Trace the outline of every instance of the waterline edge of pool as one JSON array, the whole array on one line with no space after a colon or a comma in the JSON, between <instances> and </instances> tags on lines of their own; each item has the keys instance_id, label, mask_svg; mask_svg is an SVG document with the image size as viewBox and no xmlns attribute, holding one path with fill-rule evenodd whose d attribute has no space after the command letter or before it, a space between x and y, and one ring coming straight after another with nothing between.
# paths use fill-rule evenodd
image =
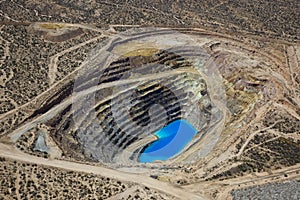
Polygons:
<instances>
[{"instance_id":1,"label":"waterline edge of pool","mask_svg":"<svg viewBox=\"0 0 300 200\"><path fill-rule=\"evenodd\" d=\"M181 153L184 148L187 144L191 142L194 137L198 132L187 120L183 119L178 119L168 124L159 130L154 134L158 139L146 145L139 157L139 163L151 163L157 160L165 161Z\"/></svg>"}]
</instances>

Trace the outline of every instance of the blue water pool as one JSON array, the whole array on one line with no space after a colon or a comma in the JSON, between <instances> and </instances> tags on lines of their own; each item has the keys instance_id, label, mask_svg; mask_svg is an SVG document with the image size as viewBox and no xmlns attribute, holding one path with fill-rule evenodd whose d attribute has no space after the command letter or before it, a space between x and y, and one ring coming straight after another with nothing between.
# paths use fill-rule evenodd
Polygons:
<instances>
[{"instance_id":1,"label":"blue water pool","mask_svg":"<svg viewBox=\"0 0 300 200\"><path fill-rule=\"evenodd\" d=\"M146 147L139 157L139 161L144 163L147 162L152 162L156 160L166 160L174 156L180 152L192 139L197 133L197 130L186 120L181 119L172 122L166 126L156 132L155 135L158 139Z\"/></svg>"}]
</instances>

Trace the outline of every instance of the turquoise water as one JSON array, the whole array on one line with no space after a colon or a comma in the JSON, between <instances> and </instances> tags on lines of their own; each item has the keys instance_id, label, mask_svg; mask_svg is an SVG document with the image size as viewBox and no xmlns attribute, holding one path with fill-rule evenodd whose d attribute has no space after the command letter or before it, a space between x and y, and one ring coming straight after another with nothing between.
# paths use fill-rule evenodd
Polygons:
<instances>
[{"instance_id":1,"label":"turquoise water","mask_svg":"<svg viewBox=\"0 0 300 200\"><path fill-rule=\"evenodd\" d=\"M152 143L147 147L143 151L140 156L139 161L144 163L147 162L153 162L156 160L166 160L174 156L180 152L192 139L197 133L197 130L186 120L181 119L172 122L155 133L158 139Z\"/></svg>"}]
</instances>

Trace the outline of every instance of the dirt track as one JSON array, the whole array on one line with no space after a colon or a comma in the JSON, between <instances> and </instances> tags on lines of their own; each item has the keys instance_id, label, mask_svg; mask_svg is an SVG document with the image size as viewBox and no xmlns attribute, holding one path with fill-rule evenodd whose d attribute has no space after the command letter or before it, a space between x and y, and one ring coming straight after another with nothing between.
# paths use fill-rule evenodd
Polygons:
<instances>
[{"instance_id":1,"label":"dirt track","mask_svg":"<svg viewBox=\"0 0 300 200\"><path fill-rule=\"evenodd\" d=\"M22 153L13 147L2 143L0 145L0 156L11 159L43 165L52 167L61 168L68 170L97 174L102 176L117 179L123 181L128 181L143 185L181 199L198 200L203 200L208 198L202 195L191 193L180 187L174 186L170 184L163 182L138 174L128 173L102 167L97 166L93 166L71 162L59 160L51 160L37 157Z\"/></svg>"}]
</instances>

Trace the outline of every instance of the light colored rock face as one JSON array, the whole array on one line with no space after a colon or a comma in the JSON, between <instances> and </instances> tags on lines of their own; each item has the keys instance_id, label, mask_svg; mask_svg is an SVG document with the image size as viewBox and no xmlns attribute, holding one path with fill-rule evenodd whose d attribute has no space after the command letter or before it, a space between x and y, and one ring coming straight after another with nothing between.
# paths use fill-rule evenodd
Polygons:
<instances>
[{"instance_id":1,"label":"light colored rock face","mask_svg":"<svg viewBox=\"0 0 300 200\"><path fill-rule=\"evenodd\" d=\"M49 102L62 101L57 107L41 108L42 115L13 136L14 138L33 127L37 122L44 123L50 129L49 134L64 152L78 159L90 158L101 162L116 165L140 166L137 161L140 153L146 145L155 140L152 134L167 124L177 119L185 119L195 127L199 132L180 154L164 163L166 164L195 163L209 155L218 142L223 142L222 138L242 127L245 120L253 110L259 101L266 101L263 91L270 97L272 93L274 86L267 81L270 74L266 71L274 69L274 61L270 58L259 53L254 53L250 46L241 42L232 41L227 38L208 36L199 34L189 35L181 33L168 29L139 28L118 34L99 44L98 48L93 49L78 71L78 76L72 78L71 84L66 84L63 89L48 99ZM222 156L219 161L227 158Z\"/></svg>"},{"instance_id":2,"label":"light colored rock face","mask_svg":"<svg viewBox=\"0 0 300 200\"><path fill-rule=\"evenodd\" d=\"M33 150L37 151L44 152L48 153L49 151L49 149L46 143L45 134L46 133L40 132L38 135L38 137L35 143L35 146Z\"/></svg>"},{"instance_id":3,"label":"light colored rock face","mask_svg":"<svg viewBox=\"0 0 300 200\"><path fill-rule=\"evenodd\" d=\"M102 28L84 24L48 23L36 23L25 25L17 25L0 25L0 136L0 156L26 162L59 167L58 176L65 177L66 172L60 168L83 172L90 172L137 183L183 199L201 198L200 193L207 194L213 199L229 199L231 189L235 189L236 195L253 194L256 188L241 190L236 189L274 181L299 179L300 148L299 144L300 106L299 45L296 37L290 35L268 38L264 35L231 34L216 33L196 28L148 29L129 29L135 26L126 27L115 25ZM153 136L154 131L178 118L187 119L200 132L179 155L167 161L148 164L137 163L137 159L144 146L157 139ZM0 197L12 198L19 195L27 195L29 190L35 192L39 182L31 187L35 177L30 175L35 168L32 164L26 168L27 190L20 186L25 175L19 176L26 164L13 165L12 161L0 159L3 164L2 176L7 178L8 182L3 181ZM133 187L129 190L122 191L111 199L130 199L137 194L137 198L145 199L152 192ZM43 187L51 188L57 175L42 179ZM91 170L91 164L102 166L102 162L117 170L107 172L105 167L96 167ZM97 193L93 185L89 190L101 199L108 194ZM63 189L57 184L53 190L44 190L53 194ZM279 193L286 199L291 198L289 190ZM80 194L81 185L69 194L74 195ZM78 181L72 174L67 180ZM38 134L42 129L45 133L45 138ZM153 198L162 199L161 195L154 194ZM282 186L294 189L295 184ZM119 35L118 30L130 30ZM217 5L223 7L230 1ZM128 175L139 172L137 177ZM271 188L281 188L271 184ZM48 169L43 174L51 173ZM86 178L93 180L92 175ZM187 185L180 188L176 185ZM83 198L90 199L88 194Z\"/></svg>"},{"instance_id":4,"label":"light colored rock face","mask_svg":"<svg viewBox=\"0 0 300 200\"><path fill-rule=\"evenodd\" d=\"M185 150L198 141L203 135L208 134L208 130L220 123L223 115L220 109L214 101L222 100L220 105L225 106L225 94L221 76L213 69L214 63L211 57L196 39L178 32L166 29L138 29L123 33L114 37L111 44L101 49L96 49L87 61L86 65L89 70L75 81L75 89L74 99L90 90L88 100L73 101L73 112L78 114L73 116L75 127L81 128L77 135L87 154L100 161L119 164L138 164L138 158L142 150L152 141L154 133L171 122L178 119L185 119L195 127L199 132L192 142L187 145ZM212 83L218 90L211 91L208 87ZM208 142L213 147L217 138ZM81 90L83 86L89 84L89 89ZM198 157L197 151L192 155ZM214 95L214 100L209 96Z\"/></svg>"},{"instance_id":5,"label":"light colored rock face","mask_svg":"<svg viewBox=\"0 0 300 200\"><path fill-rule=\"evenodd\" d=\"M28 117L31 121L12 133L11 138L16 141L20 135L42 123L49 129L47 135L54 140L56 152L60 152L60 147L64 156L82 160L91 159L116 166L140 166L137 161L140 153L146 145L154 141L153 133L170 122L180 118L185 119L195 127L199 132L179 155L163 163L169 165L188 164L192 163L197 165L199 161L210 158L215 149L219 152L215 159L207 166L212 167L219 162L224 161L233 155L234 149L226 149L230 136L236 141L239 137L239 131L245 131L249 122L255 117L253 113L274 100L290 84L286 76L278 68L283 58L254 48L257 41L251 40L252 44L229 37L223 37L217 34L208 34L201 30L195 29L193 34L182 34L189 31L183 29L181 33L170 29L138 28L119 34L109 35L107 40L99 43L98 47L91 50L86 59L79 68L77 77L73 74L54 88L52 92L38 99L40 108ZM103 35L79 44L54 55L50 63L52 67L57 63L64 61L63 55L79 50L97 39L107 37ZM290 63L291 69L297 74L297 59L293 58ZM298 50L289 47L287 53L297 56ZM59 30L72 25L53 25ZM44 24L35 24L31 27L44 27L43 31L47 31ZM238 154L239 157L247 146L244 145ZM162 163L154 163L155 166L161 166ZM52 71L59 76L59 65L58 72ZM294 77L294 85L298 79ZM292 113L296 118L298 113Z\"/></svg>"},{"instance_id":6,"label":"light colored rock face","mask_svg":"<svg viewBox=\"0 0 300 200\"><path fill-rule=\"evenodd\" d=\"M300 159L300 84L299 1L229 0L183 1L149 0L145 1L57 0L48 1L36 0L16 1L0 0L0 199L180 199L244 199L247 195L253 198L259 193L261 198L274 198L293 199L299 186L298 182L290 180L299 180ZM168 122L168 115L161 98L147 110L142 110L152 120L137 124L138 120L144 119L145 114L138 114L148 92L147 88L158 88L162 85L168 86L164 93L174 94L180 100L180 117L187 118L199 129L199 133L180 155L169 161L142 165L130 159L132 155L138 155L139 148L157 139L150 133ZM187 68L198 69L207 62L197 62L182 51L176 52L178 46L201 47L209 56L208 64L215 64L198 74L191 71L182 73L171 67L179 63L168 61L181 59L171 56L159 65L150 65L151 59L165 50L183 57ZM103 76L102 67L116 61L115 66L122 66L130 56L128 71L121 72L120 82L111 79L102 84L98 79ZM117 147L122 136L107 130L106 126L122 128L123 132L142 136L123 149ZM173 34L145 34L144 30L136 27L166 27L181 32L176 39ZM81 84L88 83L78 91L78 98L72 99L77 93L73 91L75 79ZM104 75L111 78L120 69L116 68ZM147 74L155 74L155 79L143 79ZM41 152L33 148L45 150L45 143L49 152ZM180 74L165 74L170 69ZM76 73L81 73L83 79L76 79ZM207 88L207 94L195 93ZM38 135L42 130L45 134L44 139ZM204 110L211 103L210 113ZM123 81L131 79L139 80L129 83ZM211 76L211 72L218 72L219 76ZM109 119L116 119L116 124L111 124ZM146 66L155 71L145 71ZM170 108L175 108L179 104L174 103ZM115 135L107 138L107 133ZM160 78L159 73L167 75Z\"/></svg>"}]
</instances>

